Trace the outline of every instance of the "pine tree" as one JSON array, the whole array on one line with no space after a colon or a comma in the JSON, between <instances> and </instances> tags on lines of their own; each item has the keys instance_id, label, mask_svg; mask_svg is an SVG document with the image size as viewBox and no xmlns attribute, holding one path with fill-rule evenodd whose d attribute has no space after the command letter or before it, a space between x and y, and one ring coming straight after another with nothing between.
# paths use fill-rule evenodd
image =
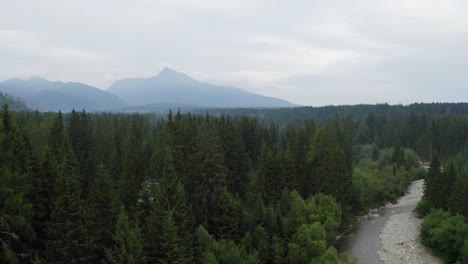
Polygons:
<instances>
[{"instance_id":1,"label":"pine tree","mask_svg":"<svg viewBox=\"0 0 468 264\"><path fill-rule=\"evenodd\" d=\"M192 171L193 175L190 179L190 185L192 188L189 193L189 197L193 202L194 206L193 210L196 216L196 222L201 223L206 227L208 231L212 231L211 226L213 219L213 214L216 203L219 199L221 193L227 191L226 173L226 169L224 161L223 153L219 138L214 128L210 117L206 117L204 122L198 131L197 144L197 148L194 154L196 167Z\"/></svg>"},{"instance_id":2,"label":"pine tree","mask_svg":"<svg viewBox=\"0 0 468 264\"><path fill-rule=\"evenodd\" d=\"M240 195L245 194L248 180L248 173L251 166L249 157L244 144L237 129L234 126L230 117L223 115L219 118L218 125L218 132L222 146L227 170L227 185L228 189L231 193Z\"/></svg>"},{"instance_id":3,"label":"pine tree","mask_svg":"<svg viewBox=\"0 0 468 264\"><path fill-rule=\"evenodd\" d=\"M32 183L31 200L33 204L33 226L36 234L35 249L40 257L44 257L45 249L47 223L50 221L53 209L53 200L56 195L58 171L56 159L48 149L46 149L44 157L40 163L37 172L33 174Z\"/></svg>"},{"instance_id":4,"label":"pine tree","mask_svg":"<svg viewBox=\"0 0 468 264\"><path fill-rule=\"evenodd\" d=\"M468 218L468 174L464 167L463 161L460 159L458 159L455 164L456 176L455 182L452 189L450 196L448 200L448 207L452 212L460 214Z\"/></svg>"},{"instance_id":5,"label":"pine tree","mask_svg":"<svg viewBox=\"0 0 468 264\"><path fill-rule=\"evenodd\" d=\"M393 148L393 152L391 160L393 164L397 165L395 166L400 166L404 164L404 151L399 142L398 140L394 145Z\"/></svg>"},{"instance_id":6,"label":"pine tree","mask_svg":"<svg viewBox=\"0 0 468 264\"><path fill-rule=\"evenodd\" d=\"M282 158L278 155L273 156L272 152L268 149L265 143L262 147L260 156L258 159L258 165L257 170L255 176L255 194L259 195L268 204L272 203L276 203L280 197L282 191L286 185L286 181L283 172L283 162Z\"/></svg>"},{"instance_id":7,"label":"pine tree","mask_svg":"<svg viewBox=\"0 0 468 264\"><path fill-rule=\"evenodd\" d=\"M91 188L88 204L88 226L93 246L95 250L93 254L98 259L104 259L105 255L104 248L109 248L112 244L113 228L115 224L118 210L114 185L110 177L106 172L102 164L98 165L98 171Z\"/></svg>"},{"instance_id":8,"label":"pine tree","mask_svg":"<svg viewBox=\"0 0 468 264\"><path fill-rule=\"evenodd\" d=\"M229 239L235 241L240 240L241 234L242 209L239 202L226 190L216 194L217 199L213 208L212 219L210 227L213 233L218 237L222 239Z\"/></svg>"},{"instance_id":9,"label":"pine tree","mask_svg":"<svg viewBox=\"0 0 468 264\"><path fill-rule=\"evenodd\" d=\"M120 180L119 192L121 195L121 200L125 207L129 212L133 212L136 206L138 193L141 189L144 180L145 162L145 156L141 130L135 120L134 120L131 127L130 138L126 150L122 171L122 177Z\"/></svg>"},{"instance_id":10,"label":"pine tree","mask_svg":"<svg viewBox=\"0 0 468 264\"><path fill-rule=\"evenodd\" d=\"M147 247L149 261L163 263L191 263L193 260L192 248L193 238L193 225L187 204L184 189L174 168L171 149L166 148L163 166L161 175L154 177L156 181L156 186L153 195L153 201L148 218L146 222L147 229L146 238Z\"/></svg>"},{"instance_id":11,"label":"pine tree","mask_svg":"<svg viewBox=\"0 0 468 264\"><path fill-rule=\"evenodd\" d=\"M311 161L315 168L315 177L312 182L311 187L312 192L307 195L322 192L335 196L338 202L342 204L345 217L349 215L353 197L352 184L352 150L350 139L347 133L337 119L334 119L318 130L313 140L311 151L309 155Z\"/></svg>"},{"instance_id":12,"label":"pine tree","mask_svg":"<svg viewBox=\"0 0 468 264\"><path fill-rule=\"evenodd\" d=\"M53 123L49 133L48 136L48 146L51 152L51 153L57 160L60 163L63 158L63 154L66 150L66 144L67 138L66 140L63 122L63 117L61 112L59 110L59 112L56 118Z\"/></svg>"},{"instance_id":13,"label":"pine tree","mask_svg":"<svg viewBox=\"0 0 468 264\"><path fill-rule=\"evenodd\" d=\"M84 110L78 113L73 110L70 116L68 128L68 137L79 165L78 172L82 179L81 183L83 188L83 194L86 198L90 189L89 187L93 180L94 175L96 175L96 164L94 156L95 152L93 148L95 146L92 133L92 129L88 114Z\"/></svg>"},{"instance_id":14,"label":"pine tree","mask_svg":"<svg viewBox=\"0 0 468 264\"><path fill-rule=\"evenodd\" d=\"M46 244L47 254L46 259L48 263L87 263L91 262L93 254L91 237L89 233L87 221L87 213L85 209L85 203L81 196L81 187L79 182L77 161L69 144L65 151L62 164L59 164L59 172L57 182L56 195L53 200L53 209L50 221L48 222L46 234L47 240Z\"/></svg>"},{"instance_id":15,"label":"pine tree","mask_svg":"<svg viewBox=\"0 0 468 264\"><path fill-rule=\"evenodd\" d=\"M449 205L448 201L450 196L453 192L454 185L456 181L457 176L456 174L455 165L453 161L451 161L446 164L445 169L442 173L443 181L442 179L442 184L440 192L441 196L439 197L440 201L441 202L439 202L443 209L447 209Z\"/></svg>"},{"instance_id":16,"label":"pine tree","mask_svg":"<svg viewBox=\"0 0 468 264\"><path fill-rule=\"evenodd\" d=\"M440 165L439 155L437 151L433 151L431 163L425 184L425 188L424 195L425 199L433 206L439 208L442 206L440 198L442 196L441 191L444 185L443 180L441 169L441 163Z\"/></svg>"},{"instance_id":17,"label":"pine tree","mask_svg":"<svg viewBox=\"0 0 468 264\"><path fill-rule=\"evenodd\" d=\"M143 240L140 233L140 229L132 224L129 220L126 212L123 207L118 215L113 238L114 246L106 250L107 263L112 264L120 264L124 263L129 264L145 264L146 260L143 254Z\"/></svg>"},{"instance_id":18,"label":"pine tree","mask_svg":"<svg viewBox=\"0 0 468 264\"><path fill-rule=\"evenodd\" d=\"M36 255L42 259L46 258L46 243L49 235L47 229L51 219L52 213L54 210L54 202L59 193L59 174L65 162L67 146L67 141L64 130L62 113L60 111L56 116L48 133L46 150L37 170L32 176L32 186L31 199L33 203L33 224L37 237L35 244Z\"/></svg>"},{"instance_id":19,"label":"pine tree","mask_svg":"<svg viewBox=\"0 0 468 264\"><path fill-rule=\"evenodd\" d=\"M29 246L34 238L34 233L31 225L32 215L32 206L29 200L27 199L30 186L28 185L30 171L27 164L30 163L26 147L27 139L22 136L14 125L12 118L7 105L3 105L2 118L0 125L0 226L0 262L11 263L17 263L20 261L26 261L31 258L31 250Z\"/></svg>"}]
</instances>

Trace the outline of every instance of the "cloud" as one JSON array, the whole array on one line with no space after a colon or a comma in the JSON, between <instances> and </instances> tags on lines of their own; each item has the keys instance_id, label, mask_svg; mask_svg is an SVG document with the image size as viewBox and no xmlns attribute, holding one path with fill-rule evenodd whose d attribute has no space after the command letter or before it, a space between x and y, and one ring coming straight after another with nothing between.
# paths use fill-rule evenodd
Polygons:
<instances>
[{"instance_id":1,"label":"cloud","mask_svg":"<svg viewBox=\"0 0 468 264\"><path fill-rule=\"evenodd\" d=\"M40 75L55 80L74 80L105 88L115 80L126 77L148 77L156 74L166 65L203 80L226 85L232 85L268 95L281 97L297 103L314 105L350 103L433 101L467 101L465 73L467 69L468 19L464 12L468 7L468 2L452 0L378 1L364 0L342 1L313 1L299 0L294 2L258 0L219 1L211 0L176 0L166 1L140 0L64 1L54 0L40 1L6 1L0 10L0 79Z\"/></svg>"}]
</instances>

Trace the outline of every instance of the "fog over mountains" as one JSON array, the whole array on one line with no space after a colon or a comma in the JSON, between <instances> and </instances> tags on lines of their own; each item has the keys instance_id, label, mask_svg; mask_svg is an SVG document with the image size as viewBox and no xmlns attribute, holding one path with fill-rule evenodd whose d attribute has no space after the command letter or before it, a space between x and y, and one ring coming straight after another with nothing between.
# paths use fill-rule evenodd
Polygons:
<instances>
[{"instance_id":1,"label":"fog over mountains","mask_svg":"<svg viewBox=\"0 0 468 264\"><path fill-rule=\"evenodd\" d=\"M0 83L0 92L6 93L17 97L24 101L29 108L44 111L70 111L74 109L80 110L84 109L91 111L116 107L122 107L126 105L123 100L117 96L110 93L94 87L80 83L74 82L52 82L39 77L36 77L25 80L19 79L10 79Z\"/></svg>"},{"instance_id":2,"label":"fog over mountains","mask_svg":"<svg viewBox=\"0 0 468 264\"><path fill-rule=\"evenodd\" d=\"M106 90L119 96L130 106L137 106L155 104L171 104L190 105L204 107L290 107L295 105L285 100L259 95L238 88L213 85L208 83L200 82L183 73L177 72L168 68L166 68L156 76L148 78L130 78L117 81Z\"/></svg>"},{"instance_id":3,"label":"fog over mountains","mask_svg":"<svg viewBox=\"0 0 468 264\"><path fill-rule=\"evenodd\" d=\"M137 106L157 105L164 107L190 106L195 107L214 107L218 108L229 107L257 107L261 108L274 107L291 107L296 105L284 100L252 93L238 88L219 86L198 81L183 73L177 72L168 68L166 68L157 75L149 78L128 78L117 81L105 91L95 87L76 82L52 82L40 77L36 77L24 80L15 78L0 82L0 91L17 97L24 101L29 108L45 111L69 111L73 109L90 111L115 110L130 111Z\"/></svg>"}]
</instances>

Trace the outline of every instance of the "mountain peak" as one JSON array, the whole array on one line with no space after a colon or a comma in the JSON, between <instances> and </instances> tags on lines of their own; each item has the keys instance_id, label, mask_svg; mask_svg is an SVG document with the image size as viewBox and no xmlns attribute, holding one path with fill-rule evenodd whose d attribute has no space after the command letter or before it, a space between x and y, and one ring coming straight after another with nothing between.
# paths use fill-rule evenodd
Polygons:
<instances>
[{"instance_id":1,"label":"mountain peak","mask_svg":"<svg viewBox=\"0 0 468 264\"><path fill-rule=\"evenodd\" d=\"M195 81L191 77L184 73L176 71L167 67L165 67L156 77L159 79L170 81Z\"/></svg>"},{"instance_id":2,"label":"mountain peak","mask_svg":"<svg viewBox=\"0 0 468 264\"><path fill-rule=\"evenodd\" d=\"M26 80L30 81L45 82L50 82L50 81L42 77L38 76L33 76L31 77L30 77Z\"/></svg>"}]
</instances>

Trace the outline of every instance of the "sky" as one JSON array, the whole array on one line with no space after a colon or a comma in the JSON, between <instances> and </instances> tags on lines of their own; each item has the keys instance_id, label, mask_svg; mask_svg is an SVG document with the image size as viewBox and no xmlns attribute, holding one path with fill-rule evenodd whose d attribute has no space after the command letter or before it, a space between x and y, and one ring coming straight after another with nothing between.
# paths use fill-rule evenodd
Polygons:
<instances>
[{"instance_id":1,"label":"sky","mask_svg":"<svg viewBox=\"0 0 468 264\"><path fill-rule=\"evenodd\" d=\"M116 80L129 77L148 77L157 75L165 66L183 72L199 80L221 85L235 86L260 94L282 98L298 104L315 106L336 104L437 102L468 102L468 1L398 0L389 1L377 0L318 1L310 0L237 0L233 1L207 0L190 1L186 0L97 0L0 0L0 80L16 77L25 78L37 75L51 80L83 82L105 90Z\"/></svg>"}]
</instances>

